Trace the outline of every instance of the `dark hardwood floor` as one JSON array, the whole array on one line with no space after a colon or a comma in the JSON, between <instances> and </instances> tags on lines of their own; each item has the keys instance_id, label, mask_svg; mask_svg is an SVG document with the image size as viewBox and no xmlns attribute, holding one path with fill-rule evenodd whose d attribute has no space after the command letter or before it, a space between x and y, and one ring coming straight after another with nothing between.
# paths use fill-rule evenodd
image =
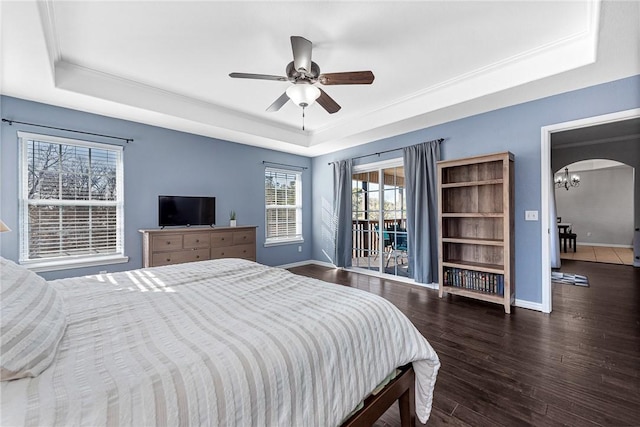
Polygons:
<instances>
[{"instance_id":1,"label":"dark hardwood floor","mask_svg":"<svg viewBox=\"0 0 640 427\"><path fill-rule=\"evenodd\" d=\"M398 282L314 265L292 268L291 272L369 291L390 300L411 319L436 350L442 363L435 390L433 408L428 426L566 425L575 426L640 426L640 271L629 266L563 260L563 272L585 274L591 286L553 285L553 311L550 315L515 307L511 315L505 315L502 306L454 296L439 299L436 291ZM400 426L397 403L377 422L375 426Z\"/></svg>"}]
</instances>

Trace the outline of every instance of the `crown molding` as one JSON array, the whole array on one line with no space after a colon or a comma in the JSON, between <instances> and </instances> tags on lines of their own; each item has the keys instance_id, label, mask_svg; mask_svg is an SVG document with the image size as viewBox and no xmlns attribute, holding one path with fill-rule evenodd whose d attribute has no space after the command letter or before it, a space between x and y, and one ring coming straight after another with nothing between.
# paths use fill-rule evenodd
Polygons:
<instances>
[{"instance_id":1,"label":"crown molding","mask_svg":"<svg viewBox=\"0 0 640 427\"><path fill-rule=\"evenodd\" d=\"M55 64L62 60L62 56L56 25L54 9L52 0L44 0L36 2L39 14L44 37L52 73L55 73Z\"/></svg>"},{"instance_id":2,"label":"crown molding","mask_svg":"<svg viewBox=\"0 0 640 427\"><path fill-rule=\"evenodd\" d=\"M203 134L202 129L207 128L207 135L236 142L267 147L276 146L282 151L306 149L313 156L369 142L389 135L410 132L424 127L422 116L456 105L590 64L596 62L600 14L600 0L589 2L585 30L487 65L430 86L354 117L347 115L334 123L309 131L303 131L298 128L220 106L216 104L82 66L66 60L57 33L53 0L37 1L42 27L56 88L62 89L181 119L186 125L193 124L194 133Z\"/></svg>"}]
</instances>

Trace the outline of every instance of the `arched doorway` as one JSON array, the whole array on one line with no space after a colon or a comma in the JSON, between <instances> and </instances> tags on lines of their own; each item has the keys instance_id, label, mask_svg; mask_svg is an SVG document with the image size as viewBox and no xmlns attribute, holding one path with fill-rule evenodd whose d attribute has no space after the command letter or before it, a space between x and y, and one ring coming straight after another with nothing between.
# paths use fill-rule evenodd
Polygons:
<instances>
[{"instance_id":1,"label":"arched doorway","mask_svg":"<svg viewBox=\"0 0 640 427\"><path fill-rule=\"evenodd\" d=\"M555 199L557 216L564 229L571 230L565 235L575 235L575 246L570 238L562 239L560 250L561 259L633 265L634 215L634 204L632 195L634 191L634 168L621 162L604 159L592 159L569 163L555 172ZM552 160L555 151L552 146Z\"/></svg>"}]
</instances>

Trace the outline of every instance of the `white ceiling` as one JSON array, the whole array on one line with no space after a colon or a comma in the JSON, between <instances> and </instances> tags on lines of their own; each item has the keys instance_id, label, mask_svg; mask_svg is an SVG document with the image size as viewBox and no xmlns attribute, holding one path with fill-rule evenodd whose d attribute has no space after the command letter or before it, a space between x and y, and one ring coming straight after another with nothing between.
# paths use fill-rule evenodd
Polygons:
<instances>
[{"instance_id":1,"label":"white ceiling","mask_svg":"<svg viewBox=\"0 0 640 427\"><path fill-rule=\"evenodd\" d=\"M569 173L572 174L579 172L585 172L604 169L618 168L633 169L632 167L623 163L611 160L603 159L592 159L572 163L566 166L569 170ZM564 165L560 170L556 171L556 174L561 172L565 169Z\"/></svg>"},{"instance_id":2,"label":"white ceiling","mask_svg":"<svg viewBox=\"0 0 640 427\"><path fill-rule=\"evenodd\" d=\"M551 144L553 149L571 148L581 146L617 142L630 141L638 141L640 144L640 118L633 118L631 119L623 120L573 129L565 131L555 132L551 135ZM637 96L640 97L640 92Z\"/></svg>"},{"instance_id":3,"label":"white ceiling","mask_svg":"<svg viewBox=\"0 0 640 427\"><path fill-rule=\"evenodd\" d=\"M310 156L314 156L485 111L640 73L640 2L605 1L415 1L411 2L311 1L285 2L151 1L129 2L101 1L48 1L0 2L2 60L0 90L3 94L228 140ZM292 60L290 35L300 35L313 42L313 59L324 72L372 70L376 77L372 85L324 86L324 90L343 107L332 116L316 104L307 109L303 132L301 109L289 102L277 113L264 111L290 85L286 82L228 78L229 72L240 72L285 75L285 66Z\"/></svg>"}]
</instances>

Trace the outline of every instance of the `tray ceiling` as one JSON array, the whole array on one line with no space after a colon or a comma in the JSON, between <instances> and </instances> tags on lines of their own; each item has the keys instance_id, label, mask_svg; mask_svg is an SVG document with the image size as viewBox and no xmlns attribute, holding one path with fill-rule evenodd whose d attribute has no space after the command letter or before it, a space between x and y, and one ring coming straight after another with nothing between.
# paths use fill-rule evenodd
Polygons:
<instances>
[{"instance_id":1,"label":"tray ceiling","mask_svg":"<svg viewBox=\"0 0 640 427\"><path fill-rule=\"evenodd\" d=\"M1 2L2 36L2 93L42 102L293 153L314 156L475 113L638 73L638 3L517 1L331 2L202 2L28 1L24 2ZM306 109L305 127L302 131L302 109L289 102L277 113L264 111L291 83L228 78L229 72L240 72L285 75L285 66L292 60L290 35L299 35L313 41L313 59L324 72L372 70L376 77L372 85L320 86L343 107L338 113L330 115L316 104ZM617 58L620 53L632 52L625 58ZM616 59L608 51L617 49ZM603 58L610 62L598 66Z\"/></svg>"}]
</instances>

